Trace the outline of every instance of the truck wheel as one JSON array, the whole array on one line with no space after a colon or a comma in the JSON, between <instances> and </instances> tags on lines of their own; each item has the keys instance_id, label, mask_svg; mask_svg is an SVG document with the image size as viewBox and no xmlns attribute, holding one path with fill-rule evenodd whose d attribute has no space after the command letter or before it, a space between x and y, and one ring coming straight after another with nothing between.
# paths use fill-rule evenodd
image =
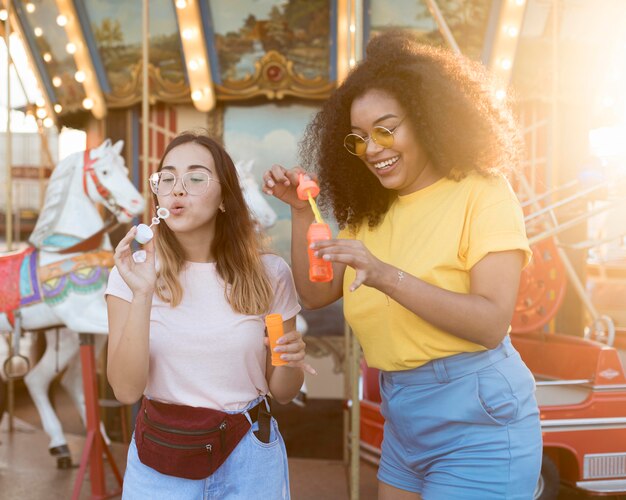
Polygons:
<instances>
[{"instance_id":1,"label":"truck wheel","mask_svg":"<svg viewBox=\"0 0 626 500\"><path fill-rule=\"evenodd\" d=\"M542 464L540 476L534 494L534 500L556 500L558 496L560 483L559 475L559 471L554 463L548 456L544 454L542 460Z\"/></svg>"}]
</instances>

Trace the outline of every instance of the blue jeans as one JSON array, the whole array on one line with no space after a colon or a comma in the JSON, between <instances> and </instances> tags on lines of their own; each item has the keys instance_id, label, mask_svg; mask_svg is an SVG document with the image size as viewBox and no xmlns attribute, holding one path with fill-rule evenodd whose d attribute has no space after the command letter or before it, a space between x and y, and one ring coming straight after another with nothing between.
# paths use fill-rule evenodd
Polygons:
<instances>
[{"instance_id":1,"label":"blue jeans","mask_svg":"<svg viewBox=\"0 0 626 500\"><path fill-rule=\"evenodd\" d=\"M378 479L399 489L421 493L423 500L447 500L452 499L475 500L532 500L541 468L542 442L538 409L535 397L534 379L507 337L496 349L475 353L466 353L433 361L413 370L394 372L381 372L380 383L382 401L381 411L386 420Z\"/></svg>"},{"instance_id":2,"label":"blue jeans","mask_svg":"<svg viewBox=\"0 0 626 500\"><path fill-rule=\"evenodd\" d=\"M122 499L127 500L224 500L246 500L256 498L289 500L290 496L287 458L285 446L276 421L272 418L269 444L260 442L253 432L259 429L256 422L221 466L209 478L198 480L190 480L162 474L155 470L141 463L138 456L134 436L130 443L124 480ZM249 407L255 406L256 402L252 402Z\"/></svg>"}]
</instances>

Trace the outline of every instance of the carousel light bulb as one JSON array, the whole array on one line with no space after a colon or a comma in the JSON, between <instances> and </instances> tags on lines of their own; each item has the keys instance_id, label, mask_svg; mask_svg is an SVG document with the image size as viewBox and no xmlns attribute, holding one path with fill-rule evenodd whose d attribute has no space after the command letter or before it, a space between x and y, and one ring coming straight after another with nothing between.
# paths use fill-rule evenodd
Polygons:
<instances>
[{"instance_id":1,"label":"carousel light bulb","mask_svg":"<svg viewBox=\"0 0 626 500\"><path fill-rule=\"evenodd\" d=\"M47 52L42 55L44 56L42 56L45 62L50 62L52 59L52 55L48 52Z\"/></svg>"},{"instance_id":2,"label":"carousel light bulb","mask_svg":"<svg viewBox=\"0 0 626 500\"><path fill-rule=\"evenodd\" d=\"M77 82L82 83L85 81L86 77L85 73L84 72L79 70L74 74L74 77Z\"/></svg>"},{"instance_id":3,"label":"carousel light bulb","mask_svg":"<svg viewBox=\"0 0 626 500\"><path fill-rule=\"evenodd\" d=\"M50 128L54 125L54 121L49 117L46 117L43 121L43 123L44 127L49 128Z\"/></svg>"},{"instance_id":4,"label":"carousel light bulb","mask_svg":"<svg viewBox=\"0 0 626 500\"><path fill-rule=\"evenodd\" d=\"M185 0L176 0L176 7L180 9L183 9L187 7L187 1Z\"/></svg>"},{"instance_id":5,"label":"carousel light bulb","mask_svg":"<svg viewBox=\"0 0 626 500\"><path fill-rule=\"evenodd\" d=\"M75 44L70 42L71 43L66 44L66 51L70 54L75 54L76 50L76 46Z\"/></svg>"},{"instance_id":6,"label":"carousel light bulb","mask_svg":"<svg viewBox=\"0 0 626 500\"><path fill-rule=\"evenodd\" d=\"M511 69L512 65L512 63L510 59L503 59L500 64L501 66L504 70L508 70Z\"/></svg>"},{"instance_id":7,"label":"carousel light bulb","mask_svg":"<svg viewBox=\"0 0 626 500\"><path fill-rule=\"evenodd\" d=\"M6 9L1 9L0 12L0 20L2 21L6 21L8 17L8 14Z\"/></svg>"},{"instance_id":8,"label":"carousel light bulb","mask_svg":"<svg viewBox=\"0 0 626 500\"><path fill-rule=\"evenodd\" d=\"M355 33L356 30L356 26L354 24L350 24L349 29L349 30L351 33Z\"/></svg>"},{"instance_id":9,"label":"carousel light bulb","mask_svg":"<svg viewBox=\"0 0 626 500\"><path fill-rule=\"evenodd\" d=\"M41 37L43 33L43 32L42 28L38 27L35 27L34 30L33 30L36 37Z\"/></svg>"},{"instance_id":10,"label":"carousel light bulb","mask_svg":"<svg viewBox=\"0 0 626 500\"><path fill-rule=\"evenodd\" d=\"M82 104L85 109L90 110L93 108L94 104L93 100L90 98L85 98L82 102Z\"/></svg>"},{"instance_id":11,"label":"carousel light bulb","mask_svg":"<svg viewBox=\"0 0 626 500\"><path fill-rule=\"evenodd\" d=\"M202 91L198 90L196 90L192 92L191 95L192 100L197 101L201 99L202 99L203 94Z\"/></svg>"},{"instance_id":12,"label":"carousel light bulb","mask_svg":"<svg viewBox=\"0 0 626 500\"><path fill-rule=\"evenodd\" d=\"M189 62L189 66L190 70L195 71L199 68L199 64L197 60L193 59Z\"/></svg>"},{"instance_id":13,"label":"carousel light bulb","mask_svg":"<svg viewBox=\"0 0 626 500\"><path fill-rule=\"evenodd\" d=\"M513 38L517 36L518 34L518 30L516 27L512 26L508 26L504 28L507 35Z\"/></svg>"},{"instance_id":14,"label":"carousel light bulb","mask_svg":"<svg viewBox=\"0 0 626 500\"><path fill-rule=\"evenodd\" d=\"M62 27L66 26L67 22L68 21L66 16L61 14L62 15L57 16L56 21L56 22L58 25L58 26Z\"/></svg>"},{"instance_id":15,"label":"carousel light bulb","mask_svg":"<svg viewBox=\"0 0 626 500\"><path fill-rule=\"evenodd\" d=\"M355 59L354 58L350 58L349 61L349 65L350 67L354 67L356 63Z\"/></svg>"},{"instance_id":16,"label":"carousel light bulb","mask_svg":"<svg viewBox=\"0 0 626 500\"><path fill-rule=\"evenodd\" d=\"M52 79L52 83L54 87L58 87L57 88L61 86L62 82L61 78L58 76L54 76Z\"/></svg>"},{"instance_id":17,"label":"carousel light bulb","mask_svg":"<svg viewBox=\"0 0 626 500\"><path fill-rule=\"evenodd\" d=\"M182 36L187 40L191 39L192 38L194 34L194 30L190 28L189 28L182 30Z\"/></svg>"},{"instance_id":18,"label":"carousel light bulb","mask_svg":"<svg viewBox=\"0 0 626 500\"><path fill-rule=\"evenodd\" d=\"M39 107L38 109L37 107L36 114L37 118L42 119L44 119L47 115L45 108Z\"/></svg>"},{"instance_id":19,"label":"carousel light bulb","mask_svg":"<svg viewBox=\"0 0 626 500\"><path fill-rule=\"evenodd\" d=\"M37 107L43 108L45 105L45 101L42 96L38 96L35 100L35 103Z\"/></svg>"},{"instance_id":20,"label":"carousel light bulb","mask_svg":"<svg viewBox=\"0 0 626 500\"><path fill-rule=\"evenodd\" d=\"M35 11L35 5L31 2L29 2L26 4L26 8L27 12L32 13Z\"/></svg>"},{"instance_id":21,"label":"carousel light bulb","mask_svg":"<svg viewBox=\"0 0 626 500\"><path fill-rule=\"evenodd\" d=\"M61 104L55 104L54 107L54 111L57 113L61 113L63 109Z\"/></svg>"},{"instance_id":22,"label":"carousel light bulb","mask_svg":"<svg viewBox=\"0 0 626 500\"><path fill-rule=\"evenodd\" d=\"M495 95L498 100L503 100L506 96L506 91L502 89L498 89Z\"/></svg>"},{"instance_id":23,"label":"carousel light bulb","mask_svg":"<svg viewBox=\"0 0 626 500\"><path fill-rule=\"evenodd\" d=\"M515 0L515 3L520 6L524 5L525 1L526 0Z\"/></svg>"}]
</instances>

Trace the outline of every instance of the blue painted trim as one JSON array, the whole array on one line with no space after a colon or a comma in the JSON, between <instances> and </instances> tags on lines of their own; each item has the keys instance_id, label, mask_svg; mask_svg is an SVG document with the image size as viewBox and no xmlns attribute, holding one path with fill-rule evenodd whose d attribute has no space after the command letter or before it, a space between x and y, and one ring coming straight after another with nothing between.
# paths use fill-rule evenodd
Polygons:
<instances>
[{"instance_id":1,"label":"blue painted trim","mask_svg":"<svg viewBox=\"0 0 626 500\"><path fill-rule=\"evenodd\" d=\"M365 56L365 49L370 38L371 32L371 0L363 0L363 35L362 52L361 57L364 58Z\"/></svg>"},{"instance_id":2,"label":"blue painted trim","mask_svg":"<svg viewBox=\"0 0 626 500\"><path fill-rule=\"evenodd\" d=\"M493 0L484 37L483 47L481 55L481 61L486 67L493 52L493 46L499 24L500 15L502 7L502 0Z\"/></svg>"},{"instance_id":3,"label":"blue painted trim","mask_svg":"<svg viewBox=\"0 0 626 500\"><path fill-rule=\"evenodd\" d=\"M13 2L12 5L15 10L29 49L44 88L44 92L47 94L49 102L56 104L58 100L44 61L40 53L34 36L26 19L26 15L23 9L21 2Z\"/></svg>"},{"instance_id":4,"label":"blue painted trim","mask_svg":"<svg viewBox=\"0 0 626 500\"><path fill-rule=\"evenodd\" d=\"M337 80L337 30L338 8L338 4L337 0L331 0L330 13L330 38L329 42L330 54L329 62L330 66L329 71L329 81L333 82Z\"/></svg>"},{"instance_id":5,"label":"blue painted trim","mask_svg":"<svg viewBox=\"0 0 626 500\"><path fill-rule=\"evenodd\" d=\"M209 57L213 83L220 85L222 84L218 55L214 45L215 37L214 26L211 13L210 0L199 1L200 10L207 54Z\"/></svg>"},{"instance_id":6,"label":"blue painted trim","mask_svg":"<svg viewBox=\"0 0 626 500\"><path fill-rule=\"evenodd\" d=\"M92 61L101 90L105 93L110 93L111 91L106 71L100 56L91 27L88 14L85 6L83 0L72 0L77 14L79 23Z\"/></svg>"}]
</instances>

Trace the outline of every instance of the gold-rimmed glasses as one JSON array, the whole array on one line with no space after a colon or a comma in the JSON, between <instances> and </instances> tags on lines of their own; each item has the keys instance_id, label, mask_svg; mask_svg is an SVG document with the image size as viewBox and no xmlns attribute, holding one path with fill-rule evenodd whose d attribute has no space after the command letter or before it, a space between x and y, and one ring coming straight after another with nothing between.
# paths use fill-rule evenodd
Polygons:
<instances>
[{"instance_id":1,"label":"gold-rimmed glasses","mask_svg":"<svg viewBox=\"0 0 626 500\"><path fill-rule=\"evenodd\" d=\"M348 152L356 156L363 156L367 149L367 144L371 139L375 143L384 148L391 148L394 143L394 134L400 125L404 121L404 117L392 130L380 125L373 127L369 137L365 138L355 133L348 134L344 139L344 145Z\"/></svg>"}]
</instances>

